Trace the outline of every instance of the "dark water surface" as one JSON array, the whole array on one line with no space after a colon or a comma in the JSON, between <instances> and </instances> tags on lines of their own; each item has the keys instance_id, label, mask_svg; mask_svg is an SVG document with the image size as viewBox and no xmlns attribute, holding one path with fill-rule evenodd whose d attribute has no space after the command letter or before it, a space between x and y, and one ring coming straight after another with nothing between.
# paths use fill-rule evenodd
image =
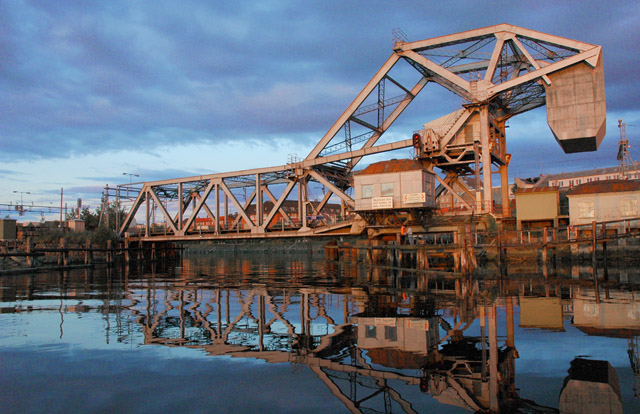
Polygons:
<instances>
[{"instance_id":1,"label":"dark water surface","mask_svg":"<svg viewBox=\"0 0 640 414\"><path fill-rule=\"evenodd\" d=\"M323 413L364 412L428 413L490 412L640 412L638 364L638 337L640 333L640 289L626 273L613 277L610 283L600 283L598 296L587 271L575 270L562 278L510 275L506 281L490 274L471 279L441 275L407 273L362 265L327 263L318 256L233 255L229 256L191 256L175 264L162 263L0 277L0 413L61 412Z\"/></svg>"}]
</instances>

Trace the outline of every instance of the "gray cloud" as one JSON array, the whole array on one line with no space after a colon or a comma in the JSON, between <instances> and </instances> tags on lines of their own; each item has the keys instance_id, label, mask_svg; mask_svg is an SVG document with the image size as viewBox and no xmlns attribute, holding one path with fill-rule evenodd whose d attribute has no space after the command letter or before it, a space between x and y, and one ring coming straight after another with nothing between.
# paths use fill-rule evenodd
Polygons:
<instances>
[{"instance_id":1,"label":"gray cloud","mask_svg":"<svg viewBox=\"0 0 640 414\"><path fill-rule=\"evenodd\" d=\"M630 53L640 37L640 5L630 1L610 5L594 1L534 5L520 2L462 2L439 3L412 1L399 5L381 1L337 3L321 1L300 3L291 1L256 2L154 2L153 8L141 3L119 2L57 2L28 1L0 3L0 159L11 160L17 156L28 159L57 158L112 151L125 147L136 151L166 144L276 138L308 141L310 147L321 137L391 53L391 29L401 27L412 41L504 22L604 46L608 109L619 114L640 112L635 69L640 63L638 53ZM408 110L398 122L397 130L409 133L426 122L449 111L439 106L447 92L425 89L427 98L420 110Z\"/></svg>"}]
</instances>

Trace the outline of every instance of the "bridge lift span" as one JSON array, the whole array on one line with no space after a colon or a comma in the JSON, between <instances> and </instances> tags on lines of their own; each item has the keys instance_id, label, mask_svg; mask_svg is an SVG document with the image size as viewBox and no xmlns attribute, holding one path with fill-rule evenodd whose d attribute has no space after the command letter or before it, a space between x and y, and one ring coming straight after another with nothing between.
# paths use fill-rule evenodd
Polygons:
<instances>
[{"instance_id":1,"label":"bridge lift span","mask_svg":"<svg viewBox=\"0 0 640 414\"><path fill-rule=\"evenodd\" d=\"M286 165L149 182L144 182L119 231L120 236L127 232L137 214L144 215L144 240L178 240L231 238L290 237L327 234L351 223L327 223L315 228L309 227L308 216L321 216L333 194L341 200L343 211L353 209L356 204L347 191L353 186L352 171L365 156L415 146L416 156L430 171L437 167L444 172L444 178L435 175L441 185L475 212L489 212L492 205L492 167L500 174L503 199L507 200L508 168L510 157L506 150L505 123L511 117L546 104L548 123L557 141L566 153L596 150L605 135L606 110L601 47L506 24L493 26L416 42L408 42L400 37L396 39L392 54L306 157L302 160L292 160ZM410 138L376 145L381 137L429 82L440 85L463 99L462 109L427 124ZM166 223L159 235L152 226L152 212L156 209L160 211ZM212 221L210 231L195 228L196 217L204 214ZM315 203L310 195L310 182L323 188L323 198ZM472 195L477 202L472 206L456 194L455 186ZM460 177L476 176L475 192L469 189ZM403 68L408 68L417 79L405 81ZM238 198L238 189L251 194L241 203ZM294 200L297 207L294 212L283 207ZM503 216L510 216L508 203L503 203ZM229 216L229 202L236 209L233 217Z\"/></svg>"}]
</instances>

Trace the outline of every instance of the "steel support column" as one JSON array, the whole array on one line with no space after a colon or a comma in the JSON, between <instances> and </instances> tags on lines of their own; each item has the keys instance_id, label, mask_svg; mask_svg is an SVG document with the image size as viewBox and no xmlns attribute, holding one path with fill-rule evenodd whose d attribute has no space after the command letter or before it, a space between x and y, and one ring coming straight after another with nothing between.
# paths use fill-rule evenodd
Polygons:
<instances>
[{"instance_id":1,"label":"steel support column","mask_svg":"<svg viewBox=\"0 0 640 414\"><path fill-rule=\"evenodd\" d=\"M179 183L178 184L178 206L177 223L178 235L182 235L184 234L183 223L182 224L183 218L183 208L184 210L183 201L184 203L183 196L183 183L181 182Z\"/></svg>"},{"instance_id":2,"label":"steel support column","mask_svg":"<svg viewBox=\"0 0 640 414\"><path fill-rule=\"evenodd\" d=\"M220 234L220 195L219 186L216 182L214 191L215 197L215 234L218 235ZM226 221L226 216L225 219Z\"/></svg>"},{"instance_id":3,"label":"steel support column","mask_svg":"<svg viewBox=\"0 0 640 414\"><path fill-rule=\"evenodd\" d=\"M493 204L492 189L491 157L489 124L489 113L487 105L483 105L480 109L481 149L482 174L483 176L483 195L482 212L490 212Z\"/></svg>"},{"instance_id":4,"label":"steel support column","mask_svg":"<svg viewBox=\"0 0 640 414\"><path fill-rule=\"evenodd\" d=\"M145 221L145 237L149 237L150 232L149 227L150 229L150 202L148 194L145 193L146 214Z\"/></svg>"},{"instance_id":5,"label":"steel support column","mask_svg":"<svg viewBox=\"0 0 640 414\"><path fill-rule=\"evenodd\" d=\"M261 178L259 172L256 176L256 216L256 225L259 229L263 223L263 196Z\"/></svg>"},{"instance_id":6,"label":"steel support column","mask_svg":"<svg viewBox=\"0 0 640 414\"><path fill-rule=\"evenodd\" d=\"M501 165L499 170L500 170L501 187L502 209L502 213L503 217L511 217L510 206L509 192L508 175L508 165Z\"/></svg>"},{"instance_id":7,"label":"steel support column","mask_svg":"<svg viewBox=\"0 0 640 414\"><path fill-rule=\"evenodd\" d=\"M228 201L229 201L227 196L224 192L224 190L222 194L224 198L224 229L226 230L230 229L228 227L228 222L229 208Z\"/></svg>"}]
</instances>

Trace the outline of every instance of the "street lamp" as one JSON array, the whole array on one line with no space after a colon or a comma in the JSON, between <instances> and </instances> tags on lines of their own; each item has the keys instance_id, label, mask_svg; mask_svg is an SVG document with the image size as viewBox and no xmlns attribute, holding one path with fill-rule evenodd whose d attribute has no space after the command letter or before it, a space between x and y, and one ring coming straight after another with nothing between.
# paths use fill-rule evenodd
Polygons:
<instances>
[{"instance_id":1,"label":"street lamp","mask_svg":"<svg viewBox=\"0 0 640 414\"><path fill-rule=\"evenodd\" d=\"M13 193L20 193L21 195L20 209L20 213L18 213L22 216L24 213L23 194L31 194L30 192L26 191L18 191L14 190Z\"/></svg>"},{"instance_id":2,"label":"street lamp","mask_svg":"<svg viewBox=\"0 0 640 414\"><path fill-rule=\"evenodd\" d=\"M140 175L131 173L123 172L122 175L129 175L130 179L130 187L132 183L132 178L133 176L140 177L138 176ZM127 197L128 199L129 195L128 193L129 187L127 187Z\"/></svg>"}]
</instances>

